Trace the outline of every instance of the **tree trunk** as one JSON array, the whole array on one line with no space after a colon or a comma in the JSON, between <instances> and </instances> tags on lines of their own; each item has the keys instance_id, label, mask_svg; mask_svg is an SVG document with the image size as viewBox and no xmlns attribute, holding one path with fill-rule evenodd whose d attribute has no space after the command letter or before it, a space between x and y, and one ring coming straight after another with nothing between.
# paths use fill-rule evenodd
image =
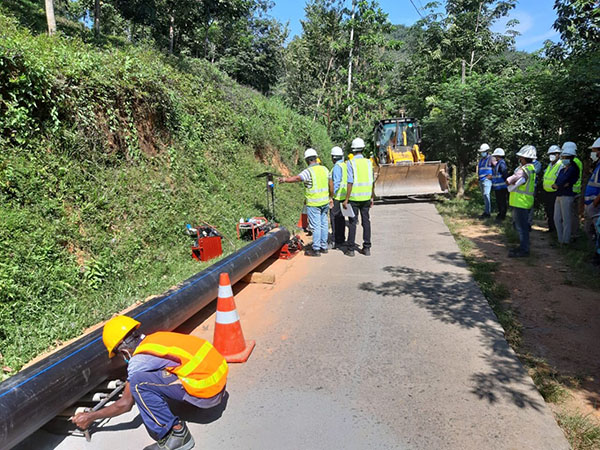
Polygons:
<instances>
[{"instance_id":1,"label":"tree trunk","mask_svg":"<svg viewBox=\"0 0 600 450\"><path fill-rule=\"evenodd\" d=\"M94 7L94 32L96 36L100 36L100 23L101 7L100 0L95 0Z\"/></svg>"},{"instance_id":2,"label":"tree trunk","mask_svg":"<svg viewBox=\"0 0 600 450\"><path fill-rule=\"evenodd\" d=\"M316 120L324 92L329 74L333 64L334 59L334 55L331 55L326 72L322 85L317 104L313 117L313 122Z\"/></svg>"},{"instance_id":3,"label":"tree trunk","mask_svg":"<svg viewBox=\"0 0 600 450\"><path fill-rule=\"evenodd\" d=\"M173 55L174 45L174 16L172 15L170 16L169 35L169 55Z\"/></svg>"},{"instance_id":4,"label":"tree trunk","mask_svg":"<svg viewBox=\"0 0 600 450\"><path fill-rule=\"evenodd\" d=\"M48 30L48 34L51 36L56 33L57 28L56 27L56 22L54 13L54 9L53 0L45 0L45 7L47 20Z\"/></svg>"},{"instance_id":5,"label":"tree trunk","mask_svg":"<svg viewBox=\"0 0 600 450\"><path fill-rule=\"evenodd\" d=\"M353 50L354 30L354 24L353 22L351 27L350 38L350 42L349 59L348 72L347 91L349 97L351 92L352 74ZM352 22L354 21L355 16L356 0L353 0L352 7L352 13L351 18Z\"/></svg>"},{"instance_id":6,"label":"tree trunk","mask_svg":"<svg viewBox=\"0 0 600 450\"><path fill-rule=\"evenodd\" d=\"M458 178L457 197L461 199L464 195L465 191L465 184L467 176L467 165L465 164L460 160L458 162Z\"/></svg>"}]
</instances>

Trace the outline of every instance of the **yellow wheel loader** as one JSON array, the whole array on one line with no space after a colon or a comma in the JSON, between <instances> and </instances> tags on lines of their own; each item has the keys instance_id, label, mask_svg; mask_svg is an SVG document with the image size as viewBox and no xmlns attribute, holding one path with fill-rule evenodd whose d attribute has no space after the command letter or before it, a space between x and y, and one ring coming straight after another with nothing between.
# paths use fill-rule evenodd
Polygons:
<instances>
[{"instance_id":1,"label":"yellow wheel loader","mask_svg":"<svg viewBox=\"0 0 600 450\"><path fill-rule=\"evenodd\" d=\"M447 164L440 161L425 161L425 156L420 152L419 145L421 141L421 129L416 119L403 117L399 118L384 119L378 122L374 129L375 159L375 196L382 199L400 197L415 197L446 193L448 192Z\"/></svg>"}]
</instances>

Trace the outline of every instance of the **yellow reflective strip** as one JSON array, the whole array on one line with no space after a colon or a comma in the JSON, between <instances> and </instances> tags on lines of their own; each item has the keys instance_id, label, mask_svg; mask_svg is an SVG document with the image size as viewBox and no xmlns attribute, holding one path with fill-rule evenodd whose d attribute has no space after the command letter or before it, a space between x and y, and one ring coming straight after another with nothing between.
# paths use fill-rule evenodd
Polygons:
<instances>
[{"instance_id":1,"label":"yellow reflective strip","mask_svg":"<svg viewBox=\"0 0 600 450\"><path fill-rule=\"evenodd\" d=\"M228 370L228 364L224 359L222 363L212 375L201 380L197 380L192 378L182 377L181 380L192 387L198 389L204 389L215 385L219 383L226 374Z\"/></svg>"},{"instance_id":2,"label":"yellow reflective strip","mask_svg":"<svg viewBox=\"0 0 600 450\"><path fill-rule=\"evenodd\" d=\"M179 376L186 377L201 363L212 348L212 346L207 340L189 361L175 370L173 371Z\"/></svg>"}]
</instances>

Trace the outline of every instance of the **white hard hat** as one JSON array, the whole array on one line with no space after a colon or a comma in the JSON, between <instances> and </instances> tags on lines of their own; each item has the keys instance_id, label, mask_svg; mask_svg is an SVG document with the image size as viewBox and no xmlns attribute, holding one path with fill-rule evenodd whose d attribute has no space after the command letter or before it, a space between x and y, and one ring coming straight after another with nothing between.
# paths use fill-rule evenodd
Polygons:
<instances>
[{"instance_id":1,"label":"white hard hat","mask_svg":"<svg viewBox=\"0 0 600 450\"><path fill-rule=\"evenodd\" d=\"M304 159L306 159L312 157L317 157L317 153L315 149L311 148L309 148L305 151L304 155Z\"/></svg>"},{"instance_id":2,"label":"white hard hat","mask_svg":"<svg viewBox=\"0 0 600 450\"><path fill-rule=\"evenodd\" d=\"M501 148L496 148L492 154L492 156L500 156L504 157L505 155L505 151Z\"/></svg>"},{"instance_id":3,"label":"white hard hat","mask_svg":"<svg viewBox=\"0 0 600 450\"><path fill-rule=\"evenodd\" d=\"M525 145L515 154L518 156L530 159L537 159L537 153L536 148L532 145Z\"/></svg>"},{"instance_id":4,"label":"white hard hat","mask_svg":"<svg viewBox=\"0 0 600 450\"><path fill-rule=\"evenodd\" d=\"M482 143L478 151L481 152L485 152L491 149L487 143Z\"/></svg>"},{"instance_id":5,"label":"white hard hat","mask_svg":"<svg viewBox=\"0 0 600 450\"><path fill-rule=\"evenodd\" d=\"M570 156L576 156L576 147L574 143L570 142L566 142L563 146L562 150L561 155ZM572 145L566 145L568 144L574 144Z\"/></svg>"},{"instance_id":6,"label":"white hard hat","mask_svg":"<svg viewBox=\"0 0 600 450\"><path fill-rule=\"evenodd\" d=\"M592 149L600 149L600 138L599 136L589 148Z\"/></svg>"},{"instance_id":7,"label":"white hard hat","mask_svg":"<svg viewBox=\"0 0 600 450\"><path fill-rule=\"evenodd\" d=\"M343 158L344 153L342 148L338 146L334 146L331 150L331 156L342 156Z\"/></svg>"},{"instance_id":8,"label":"white hard hat","mask_svg":"<svg viewBox=\"0 0 600 450\"><path fill-rule=\"evenodd\" d=\"M365 148L365 144L363 139L361 138L356 138L352 141L351 148L354 149L363 149Z\"/></svg>"},{"instance_id":9,"label":"white hard hat","mask_svg":"<svg viewBox=\"0 0 600 450\"><path fill-rule=\"evenodd\" d=\"M577 147L577 146L574 142L568 141L562 145L562 153L564 153L566 151L570 152L564 154L575 155L576 155Z\"/></svg>"},{"instance_id":10,"label":"white hard hat","mask_svg":"<svg viewBox=\"0 0 600 450\"><path fill-rule=\"evenodd\" d=\"M557 145L551 145L548 149L547 153L549 154L556 153L561 153L561 148Z\"/></svg>"}]
</instances>

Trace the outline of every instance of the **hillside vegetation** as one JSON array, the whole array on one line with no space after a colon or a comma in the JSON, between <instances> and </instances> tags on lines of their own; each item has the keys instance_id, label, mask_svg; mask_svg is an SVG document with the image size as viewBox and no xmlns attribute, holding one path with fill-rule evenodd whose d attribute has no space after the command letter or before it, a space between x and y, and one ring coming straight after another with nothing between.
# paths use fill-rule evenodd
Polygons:
<instances>
[{"instance_id":1,"label":"hillside vegetation","mask_svg":"<svg viewBox=\"0 0 600 450\"><path fill-rule=\"evenodd\" d=\"M241 86L203 60L169 56L142 46L121 45L93 46L76 37L33 35L0 11L0 302L0 364L8 376L37 354L79 334L86 327L151 294L158 294L205 267L189 258L190 239L183 234L184 225L204 220L214 225L231 240L223 241L226 253L241 245L233 240L237 219L265 212L264 178L254 176L266 170L292 173L300 169L302 151L308 145L324 151L332 146L324 127L279 103ZM277 190L277 219L287 226L296 222L302 199L300 186L288 186Z\"/></svg>"}]
</instances>

